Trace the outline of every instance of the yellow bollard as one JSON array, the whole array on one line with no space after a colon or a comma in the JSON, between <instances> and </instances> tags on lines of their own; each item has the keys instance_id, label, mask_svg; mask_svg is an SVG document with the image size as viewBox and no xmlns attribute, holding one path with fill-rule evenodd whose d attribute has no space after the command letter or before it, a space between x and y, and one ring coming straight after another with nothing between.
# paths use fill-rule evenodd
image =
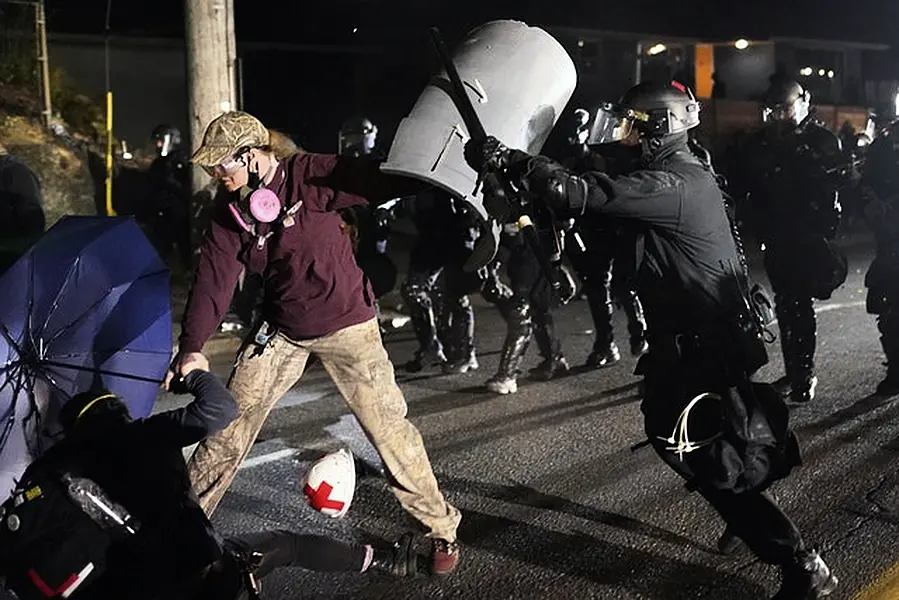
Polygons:
<instances>
[{"instance_id":1,"label":"yellow bollard","mask_svg":"<svg viewBox=\"0 0 899 600\"><path fill-rule=\"evenodd\" d=\"M112 125L113 111L113 96L112 91L107 91L106 98L106 133L107 137L106 160L106 179L105 183L106 197L106 212L107 216L116 216L112 201L113 166L114 162L113 149L113 129Z\"/></svg>"}]
</instances>

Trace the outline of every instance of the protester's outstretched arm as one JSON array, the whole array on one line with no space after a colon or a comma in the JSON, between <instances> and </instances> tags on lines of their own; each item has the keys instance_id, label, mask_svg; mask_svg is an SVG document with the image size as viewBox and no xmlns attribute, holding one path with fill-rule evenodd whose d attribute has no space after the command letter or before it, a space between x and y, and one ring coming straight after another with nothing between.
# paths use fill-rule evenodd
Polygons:
<instances>
[{"instance_id":1,"label":"protester's outstretched arm","mask_svg":"<svg viewBox=\"0 0 899 600\"><path fill-rule=\"evenodd\" d=\"M238 407L233 397L218 377L202 367L197 367L187 371L188 366L182 380L183 388L194 396L194 400L185 407L154 415L147 420L150 426L160 426L160 435L173 436L172 442L184 447L194 444L227 427L238 415Z\"/></svg>"}]
</instances>

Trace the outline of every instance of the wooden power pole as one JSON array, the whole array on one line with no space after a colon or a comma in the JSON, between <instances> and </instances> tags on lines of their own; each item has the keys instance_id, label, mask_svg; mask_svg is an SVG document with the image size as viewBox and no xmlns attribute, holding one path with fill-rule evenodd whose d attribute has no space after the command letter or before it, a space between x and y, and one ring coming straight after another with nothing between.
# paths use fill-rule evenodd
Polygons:
<instances>
[{"instance_id":1,"label":"wooden power pole","mask_svg":"<svg viewBox=\"0 0 899 600\"><path fill-rule=\"evenodd\" d=\"M224 112L236 109L236 65L234 29L233 0L186 0L186 37L190 138L193 151L200 146L205 128L210 121ZM191 214L198 215L209 201L209 194L202 193L211 181L202 169L193 166L191 178L194 204Z\"/></svg>"}]
</instances>

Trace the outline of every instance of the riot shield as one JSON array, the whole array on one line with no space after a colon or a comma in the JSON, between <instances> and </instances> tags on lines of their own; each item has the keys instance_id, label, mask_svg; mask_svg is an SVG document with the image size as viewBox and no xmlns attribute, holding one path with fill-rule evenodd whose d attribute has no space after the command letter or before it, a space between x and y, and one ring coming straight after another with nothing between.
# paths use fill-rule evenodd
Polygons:
<instances>
[{"instance_id":1,"label":"riot shield","mask_svg":"<svg viewBox=\"0 0 899 600\"><path fill-rule=\"evenodd\" d=\"M538 154L574 91L577 79L575 66L564 48L544 30L516 21L502 20L487 23L470 32L453 54L453 61L486 132L510 147ZM413 177L440 187L471 204L483 220L485 226L467 269L476 269L487 264L495 254L500 228L484 203L482 191L477 188L478 174L465 163L463 148L470 135L464 121L451 96L447 74L442 70L427 86L408 115L400 124L386 160L381 167L384 172Z\"/></svg>"}]
</instances>

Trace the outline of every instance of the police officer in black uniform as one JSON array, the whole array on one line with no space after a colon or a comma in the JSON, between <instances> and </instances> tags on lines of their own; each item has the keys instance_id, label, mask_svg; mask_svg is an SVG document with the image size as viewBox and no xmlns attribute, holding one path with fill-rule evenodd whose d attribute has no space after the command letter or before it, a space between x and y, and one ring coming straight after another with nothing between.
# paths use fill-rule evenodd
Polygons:
<instances>
[{"instance_id":1,"label":"police officer in black uniform","mask_svg":"<svg viewBox=\"0 0 899 600\"><path fill-rule=\"evenodd\" d=\"M867 305L868 312L877 316L877 323L887 364L887 374L877 387L877 394L892 396L899 393L899 121L893 121L875 140L868 149L862 181L862 193L866 202L865 214L876 238L876 255L866 275L865 283L868 288Z\"/></svg>"},{"instance_id":2,"label":"police officer in black uniform","mask_svg":"<svg viewBox=\"0 0 899 600\"><path fill-rule=\"evenodd\" d=\"M478 368L474 338L474 313L469 295L482 289L483 281L480 273L465 271L463 267L471 254L478 236L476 220L468 204L437 188L433 188L418 195L413 202L404 204L404 210L408 211L418 232L417 242L411 254L408 276L401 286L402 296L412 319L412 323L419 346L413 358L404 366L408 372L417 372L429 366L440 365L447 374L467 372Z\"/></svg>"},{"instance_id":3,"label":"police officer in black uniform","mask_svg":"<svg viewBox=\"0 0 899 600\"><path fill-rule=\"evenodd\" d=\"M539 202L547 203L557 215L614 217L626 220L638 227L641 256L635 282L644 305L649 331L649 353L643 357L645 380L643 409L647 437L657 453L719 512L728 525L762 561L782 567L783 581L777 600L823 597L831 593L837 582L816 551L807 548L794 524L784 515L765 490L772 482L785 476L798 463L795 439L789 432L787 406L768 384L752 384L749 376L768 360L740 270L739 259L718 185L709 169L692 154L687 145L687 131L699 124L699 106L692 94L681 84L644 82L628 91L617 105L604 105L594 122L590 137L593 143L620 141L641 146L641 166L628 174L613 178L598 172L576 175L550 159L507 149L495 139L469 143L465 154L472 168L502 173Z\"/></svg>"},{"instance_id":4,"label":"police officer in black uniform","mask_svg":"<svg viewBox=\"0 0 899 600\"><path fill-rule=\"evenodd\" d=\"M397 281L398 269L387 252L397 200L376 207L364 206L354 206L341 212L353 237L357 263L369 281L377 300L394 289ZM351 118L344 123L339 131L338 154L345 156L359 157L380 154L376 148L378 129L368 118Z\"/></svg>"},{"instance_id":5,"label":"police officer in black uniform","mask_svg":"<svg viewBox=\"0 0 899 600\"><path fill-rule=\"evenodd\" d=\"M752 136L746 146L742 169L737 173L742 180L739 187L748 191L747 216L757 237L763 245L765 266L774 293L786 374L775 384L795 402L807 402L813 399L817 382L814 367L817 328L812 299L827 299L846 279L846 262L832 242L840 223L841 209L837 190L847 182L850 166L837 137L814 120L810 110L810 94L796 81L776 81L766 95L764 127Z\"/></svg>"},{"instance_id":6,"label":"police officer in black uniform","mask_svg":"<svg viewBox=\"0 0 899 600\"><path fill-rule=\"evenodd\" d=\"M190 190L188 157L181 145L181 136L179 130L171 125L164 124L156 127L151 134L151 140L155 146L156 156L148 170L148 181L150 190L149 207L153 213L149 215L149 224L161 255L167 258L173 248L184 269L189 269L191 264L190 221Z\"/></svg>"},{"instance_id":7,"label":"police officer in black uniform","mask_svg":"<svg viewBox=\"0 0 899 600\"><path fill-rule=\"evenodd\" d=\"M634 247L634 236L626 228L624 223L583 217L577 220L571 220L566 232L565 250L576 272L583 282L596 334L593 348L586 361L586 366L603 367L617 363L620 359L620 351L614 340L612 319L616 301L627 316L631 355L641 356L648 348L645 338L646 325L640 301L632 286ZM568 151L561 164L577 174L597 170L610 173L626 171L634 153L627 149L623 152L608 149L595 151L586 144L590 129L589 114L585 109L577 109L574 114L572 133L568 140Z\"/></svg>"}]
</instances>

